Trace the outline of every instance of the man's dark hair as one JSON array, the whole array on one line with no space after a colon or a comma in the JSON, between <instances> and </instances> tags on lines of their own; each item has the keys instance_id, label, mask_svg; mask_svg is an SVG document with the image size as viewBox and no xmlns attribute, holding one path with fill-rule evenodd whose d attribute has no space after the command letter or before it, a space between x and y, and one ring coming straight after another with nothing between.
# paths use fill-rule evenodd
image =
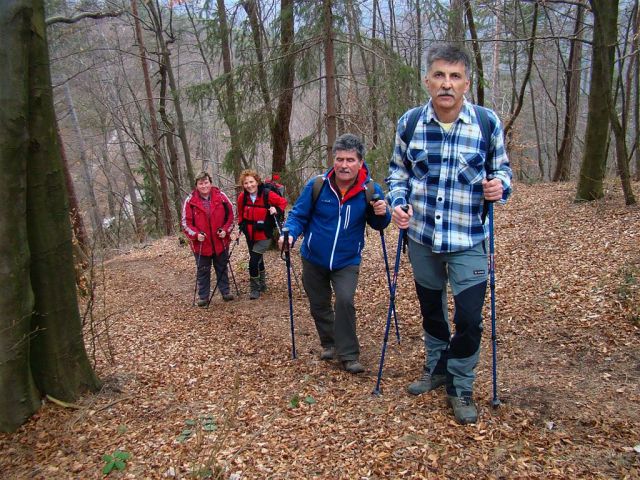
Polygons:
<instances>
[{"instance_id":1,"label":"man's dark hair","mask_svg":"<svg viewBox=\"0 0 640 480\"><path fill-rule=\"evenodd\" d=\"M427 55L427 71L429 71L433 63L438 60L443 60L449 63L457 63L459 62L464 64L467 77L469 77L471 73L471 63L469 55L465 49L454 44L436 44L429 49Z\"/></svg>"},{"instance_id":2,"label":"man's dark hair","mask_svg":"<svg viewBox=\"0 0 640 480\"><path fill-rule=\"evenodd\" d=\"M342 135L336 139L332 149L333 155L338 151L355 151L357 154L360 160L364 159L365 153L365 148L361 140L356 136L352 134L348 133Z\"/></svg>"}]
</instances>

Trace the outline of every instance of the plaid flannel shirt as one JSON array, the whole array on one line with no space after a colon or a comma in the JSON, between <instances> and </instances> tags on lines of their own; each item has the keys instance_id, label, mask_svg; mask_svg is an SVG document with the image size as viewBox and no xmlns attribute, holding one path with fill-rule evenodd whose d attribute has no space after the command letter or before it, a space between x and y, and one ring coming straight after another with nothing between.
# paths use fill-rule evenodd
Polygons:
<instances>
[{"instance_id":1,"label":"plaid flannel shirt","mask_svg":"<svg viewBox=\"0 0 640 480\"><path fill-rule=\"evenodd\" d=\"M510 195L512 173L504 147L502 125L493 111L488 112L494 126L491 137L494 154L490 165L485 166L486 149L479 122L472 105L465 100L460 113L449 132L445 132L437 121L431 101L425 106L416 126L413 137L407 145L400 139L408 121L408 113L404 114L398 121L393 155L390 161L389 172L386 182L389 188L388 201L392 208L410 203L414 209L407 233L412 240L431 247L433 252L444 253L466 250L476 245L488 236L488 226L482 223L483 199L482 179L486 177L487 171L502 181L504 192L500 202L504 203Z\"/></svg>"}]
</instances>

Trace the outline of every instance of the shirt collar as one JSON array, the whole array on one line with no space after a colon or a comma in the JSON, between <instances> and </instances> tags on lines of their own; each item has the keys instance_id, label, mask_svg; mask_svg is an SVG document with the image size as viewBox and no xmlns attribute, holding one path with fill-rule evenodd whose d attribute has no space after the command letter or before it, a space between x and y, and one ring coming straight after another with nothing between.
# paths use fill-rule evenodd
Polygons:
<instances>
[{"instance_id":1,"label":"shirt collar","mask_svg":"<svg viewBox=\"0 0 640 480\"><path fill-rule=\"evenodd\" d=\"M459 120L467 124L472 124L471 111L471 104L465 99L458 117ZM424 115L424 119L427 124L437 120L434 107L433 106L431 98L426 107Z\"/></svg>"}]
</instances>

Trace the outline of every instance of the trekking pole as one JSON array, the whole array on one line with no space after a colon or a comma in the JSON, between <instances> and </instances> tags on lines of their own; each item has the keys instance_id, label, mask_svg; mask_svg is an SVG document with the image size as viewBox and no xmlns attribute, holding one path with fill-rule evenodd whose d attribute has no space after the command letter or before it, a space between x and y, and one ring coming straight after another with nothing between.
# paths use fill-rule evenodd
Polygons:
<instances>
[{"instance_id":1,"label":"trekking pole","mask_svg":"<svg viewBox=\"0 0 640 480\"><path fill-rule=\"evenodd\" d=\"M288 296L289 300L289 309L290 323L292 347L292 358L296 359L295 335L294 326L293 304L291 280L291 265L290 256L289 233L289 229L286 227L282 228L283 242L281 254L284 254L284 258L286 263L287 271Z\"/></svg>"},{"instance_id":2,"label":"trekking pole","mask_svg":"<svg viewBox=\"0 0 640 480\"><path fill-rule=\"evenodd\" d=\"M395 309L395 296L397 284L397 279L406 230L407 229L400 229L395 262L393 280L390 285L390 298L382 349L376 385L372 393L375 395L381 395L380 386L384 362L390 327L392 314ZM402 206L403 211L408 212L409 206L407 205Z\"/></svg>"},{"instance_id":3,"label":"trekking pole","mask_svg":"<svg viewBox=\"0 0 640 480\"><path fill-rule=\"evenodd\" d=\"M224 275L230 267L230 260L235 247L239 242L237 241L231 248L227 256L227 261L225 266L220 275ZM216 292L218 288L219 284L219 279L216 273L216 284L214 288L209 297L208 302L206 308L208 308L212 299ZM239 292L237 288L237 283L236 285L236 291L239 297ZM235 284L235 278L234 281ZM215 271L215 266L214 269Z\"/></svg>"},{"instance_id":4,"label":"trekking pole","mask_svg":"<svg viewBox=\"0 0 640 480\"><path fill-rule=\"evenodd\" d=\"M496 324L495 288L495 260L494 255L495 251L494 244L494 230L493 203L489 201L488 206L489 230L489 253L490 290L491 312L491 329L492 351L492 384L493 390L492 407L496 408L500 405L500 401L498 397L497 384L497 347Z\"/></svg>"},{"instance_id":5,"label":"trekking pole","mask_svg":"<svg viewBox=\"0 0 640 480\"><path fill-rule=\"evenodd\" d=\"M198 242L200 243L198 252L196 268L196 276L194 289L192 306L195 306L196 302L197 285L198 277L198 273L200 265L201 254L202 248L204 242ZM200 234L204 235L204 233L200 231Z\"/></svg>"},{"instance_id":6,"label":"trekking pole","mask_svg":"<svg viewBox=\"0 0 640 480\"><path fill-rule=\"evenodd\" d=\"M230 262L231 256L231 252L229 252L227 258L227 265L232 278L233 283L236 291L236 295L240 297L240 294L238 286L235 277L233 269ZM239 237L236 237L235 243L237 245L239 242ZM233 248L235 248L235 244L234 246Z\"/></svg>"},{"instance_id":7,"label":"trekking pole","mask_svg":"<svg viewBox=\"0 0 640 480\"><path fill-rule=\"evenodd\" d=\"M389 291L391 294L391 288L392 288L390 272L387 253L384 232L384 230L380 230L380 234L383 256L385 264L386 273L388 284ZM396 332L397 342L400 343L400 336L396 310L394 304L393 315ZM377 201L382 199L378 193L375 193L372 198L373 201Z\"/></svg>"},{"instance_id":8,"label":"trekking pole","mask_svg":"<svg viewBox=\"0 0 640 480\"><path fill-rule=\"evenodd\" d=\"M296 271L292 262L291 267L291 269L295 283L299 290L300 291L305 295L306 295L300 284ZM280 224L277 218L277 214L272 214L275 224L279 234L279 236L283 236L283 229Z\"/></svg>"}]
</instances>

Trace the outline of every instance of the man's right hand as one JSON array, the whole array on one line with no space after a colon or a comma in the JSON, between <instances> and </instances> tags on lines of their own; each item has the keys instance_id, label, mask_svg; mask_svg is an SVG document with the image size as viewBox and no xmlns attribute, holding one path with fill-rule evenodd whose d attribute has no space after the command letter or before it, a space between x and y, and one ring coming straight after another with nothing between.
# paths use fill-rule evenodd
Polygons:
<instances>
[{"instance_id":1,"label":"man's right hand","mask_svg":"<svg viewBox=\"0 0 640 480\"><path fill-rule=\"evenodd\" d=\"M406 213L403 209L403 206L396 206L392 211L392 221L398 228L403 229L408 229L410 219L413 214L413 210L411 205L408 205L408 210Z\"/></svg>"},{"instance_id":2,"label":"man's right hand","mask_svg":"<svg viewBox=\"0 0 640 480\"><path fill-rule=\"evenodd\" d=\"M204 233L198 233L197 235L197 239L199 242L203 242L204 241L206 237Z\"/></svg>"},{"instance_id":3,"label":"man's right hand","mask_svg":"<svg viewBox=\"0 0 640 480\"><path fill-rule=\"evenodd\" d=\"M280 236L278 240L278 247L281 251L282 250L284 241L284 237L282 236ZM293 243L293 237L291 236L288 237L289 243L289 244L290 249Z\"/></svg>"}]
</instances>

